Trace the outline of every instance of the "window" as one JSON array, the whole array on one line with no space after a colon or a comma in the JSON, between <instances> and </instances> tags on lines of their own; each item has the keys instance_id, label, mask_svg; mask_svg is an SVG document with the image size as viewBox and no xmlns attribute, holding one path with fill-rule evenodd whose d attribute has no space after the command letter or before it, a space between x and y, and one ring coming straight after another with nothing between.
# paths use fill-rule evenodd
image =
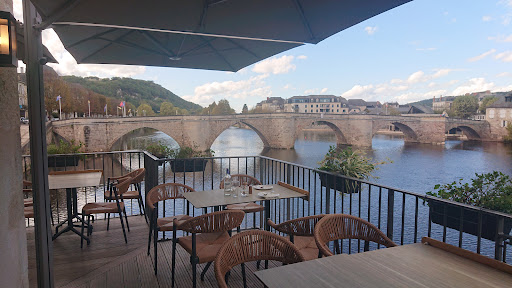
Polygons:
<instances>
[{"instance_id":1,"label":"window","mask_svg":"<svg viewBox=\"0 0 512 288\"><path fill-rule=\"evenodd\" d=\"M489 118L492 119L494 118L494 109L489 109Z\"/></svg>"},{"instance_id":2,"label":"window","mask_svg":"<svg viewBox=\"0 0 512 288\"><path fill-rule=\"evenodd\" d=\"M339 109L337 109L337 112L339 112Z\"/></svg>"},{"instance_id":3,"label":"window","mask_svg":"<svg viewBox=\"0 0 512 288\"><path fill-rule=\"evenodd\" d=\"M313 104L311 104L311 108L313 108Z\"/></svg>"},{"instance_id":4,"label":"window","mask_svg":"<svg viewBox=\"0 0 512 288\"><path fill-rule=\"evenodd\" d=\"M316 106L318 109L318 104Z\"/></svg>"},{"instance_id":5,"label":"window","mask_svg":"<svg viewBox=\"0 0 512 288\"><path fill-rule=\"evenodd\" d=\"M502 127L507 127L508 123L508 121L503 120L502 123Z\"/></svg>"},{"instance_id":6,"label":"window","mask_svg":"<svg viewBox=\"0 0 512 288\"><path fill-rule=\"evenodd\" d=\"M316 112L318 112L318 109L316 109Z\"/></svg>"},{"instance_id":7,"label":"window","mask_svg":"<svg viewBox=\"0 0 512 288\"><path fill-rule=\"evenodd\" d=\"M339 104L337 104L337 107L339 107Z\"/></svg>"},{"instance_id":8,"label":"window","mask_svg":"<svg viewBox=\"0 0 512 288\"><path fill-rule=\"evenodd\" d=\"M500 118L505 118L506 116L506 110L504 109L500 109Z\"/></svg>"},{"instance_id":9,"label":"window","mask_svg":"<svg viewBox=\"0 0 512 288\"><path fill-rule=\"evenodd\" d=\"M307 109L306 108L305 113L307 113Z\"/></svg>"}]
</instances>

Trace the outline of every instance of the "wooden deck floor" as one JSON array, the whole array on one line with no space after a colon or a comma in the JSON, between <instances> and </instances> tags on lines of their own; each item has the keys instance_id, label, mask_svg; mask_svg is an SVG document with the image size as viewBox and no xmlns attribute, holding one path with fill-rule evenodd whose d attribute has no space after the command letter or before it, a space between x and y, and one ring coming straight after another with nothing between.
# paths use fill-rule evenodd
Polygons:
<instances>
[{"instance_id":1,"label":"wooden deck floor","mask_svg":"<svg viewBox=\"0 0 512 288\"><path fill-rule=\"evenodd\" d=\"M96 221L90 245L80 250L80 238L76 235L69 232L61 236L54 241L54 259L55 287L171 287L172 241L160 242L158 250L159 254L158 277L153 274L153 254L147 256L147 238L149 229L143 217L137 216L128 217L131 230L128 234L128 244L124 243L121 227L118 219L111 220L110 230L106 232L106 221L100 220ZM192 287L192 274L189 254L178 245L176 267L176 282L175 287ZM27 228L29 271L30 287L36 287L36 270L33 228ZM256 263L247 263L247 270L248 287L264 287L253 273L256 269ZM217 287L213 266L211 266L205 276L205 282L200 281L198 276L198 287ZM229 279L230 287L243 287L240 267L235 267ZM205 264L198 265L198 275L200 274ZM270 263L269 267L275 267L277 263Z\"/></svg>"}]
</instances>

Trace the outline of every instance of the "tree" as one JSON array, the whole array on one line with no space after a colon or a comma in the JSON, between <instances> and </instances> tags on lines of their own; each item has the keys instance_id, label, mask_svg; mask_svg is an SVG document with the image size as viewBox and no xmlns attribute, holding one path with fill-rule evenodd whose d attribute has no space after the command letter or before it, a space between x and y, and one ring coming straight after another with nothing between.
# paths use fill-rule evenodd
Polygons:
<instances>
[{"instance_id":1,"label":"tree","mask_svg":"<svg viewBox=\"0 0 512 288\"><path fill-rule=\"evenodd\" d=\"M162 102L161 106L160 107L160 115L163 116L170 116L178 114L176 112L178 108L175 107L172 103L168 102Z\"/></svg>"},{"instance_id":2,"label":"tree","mask_svg":"<svg viewBox=\"0 0 512 288\"><path fill-rule=\"evenodd\" d=\"M490 97L485 97L482 101L482 103L479 108L479 110L481 113L485 113L486 108L495 102L498 98L494 96L488 96Z\"/></svg>"},{"instance_id":3,"label":"tree","mask_svg":"<svg viewBox=\"0 0 512 288\"><path fill-rule=\"evenodd\" d=\"M224 99L223 99L219 101L219 102L213 109L211 112L211 115L221 115L234 114L236 113L234 109L230 107L228 100Z\"/></svg>"},{"instance_id":4,"label":"tree","mask_svg":"<svg viewBox=\"0 0 512 288\"><path fill-rule=\"evenodd\" d=\"M247 104L244 104L242 111L242 114L247 114L249 112Z\"/></svg>"},{"instance_id":5,"label":"tree","mask_svg":"<svg viewBox=\"0 0 512 288\"><path fill-rule=\"evenodd\" d=\"M149 104L142 103L137 109L137 116L155 116L155 113Z\"/></svg>"},{"instance_id":6,"label":"tree","mask_svg":"<svg viewBox=\"0 0 512 288\"><path fill-rule=\"evenodd\" d=\"M477 98L474 96L468 95L464 95L466 96L462 96L456 97L452 104L451 111L452 109L453 114L456 117L463 119L467 118L474 114L477 110L479 108Z\"/></svg>"}]
</instances>

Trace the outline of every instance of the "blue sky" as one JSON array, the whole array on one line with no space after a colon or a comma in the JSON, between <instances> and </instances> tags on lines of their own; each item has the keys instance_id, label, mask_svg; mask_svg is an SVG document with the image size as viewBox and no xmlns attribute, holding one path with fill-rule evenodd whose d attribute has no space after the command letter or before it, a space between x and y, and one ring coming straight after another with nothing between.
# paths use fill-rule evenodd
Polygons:
<instances>
[{"instance_id":1,"label":"blue sky","mask_svg":"<svg viewBox=\"0 0 512 288\"><path fill-rule=\"evenodd\" d=\"M280 54L234 73L186 69L101 65L77 65L72 56L67 53L53 31L45 31L42 39L61 64L52 66L61 75L91 75L103 77L130 77L154 81L180 96L203 106L225 97L238 112L245 103L250 107L270 96L290 97L295 95L328 94L340 95L346 98L360 98L371 101L397 101L401 104L442 95L455 95L486 90L497 91L512 91L512 0L416 0L377 16L339 33L315 45L305 45ZM14 13L19 20L21 11L21 0L15 0Z\"/></svg>"}]
</instances>

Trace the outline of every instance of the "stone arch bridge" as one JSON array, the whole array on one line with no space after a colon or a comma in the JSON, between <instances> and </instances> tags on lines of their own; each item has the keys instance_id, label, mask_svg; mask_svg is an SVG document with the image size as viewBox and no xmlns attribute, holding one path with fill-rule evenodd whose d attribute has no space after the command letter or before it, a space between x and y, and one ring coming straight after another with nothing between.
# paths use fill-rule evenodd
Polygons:
<instances>
[{"instance_id":1,"label":"stone arch bridge","mask_svg":"<svg viewBox=\"0 0 512 288\"><path fill-rule=\"evenodd\" d=\"M72 140L84 142L86 151L109 151L114 143L124 135L134 130L146 127L156 129L170 136L181 146L197 147L201 149L208 149L219 135L231 126L237 124L245 124L254 130L264 143L265 147L287 149L293 148L296 138L302 129L310 127L314 124L324 124L331 128L337 137L337 143L359 146L371 146L374 134L380 129L386 128L390 124L397 126L404 133L406 142L443 144L445 140L445 133L453 128L460 128L470 140L493 140L488 121L454 120L441 117L381 116L369 115L328 115L285 113L273 113L271 114L244 114L213 116L179 116L157 117L103 118L87 118L66 120L54 122L51 128L54 133L68 141Z\"/></svg>"}]
</instances>

